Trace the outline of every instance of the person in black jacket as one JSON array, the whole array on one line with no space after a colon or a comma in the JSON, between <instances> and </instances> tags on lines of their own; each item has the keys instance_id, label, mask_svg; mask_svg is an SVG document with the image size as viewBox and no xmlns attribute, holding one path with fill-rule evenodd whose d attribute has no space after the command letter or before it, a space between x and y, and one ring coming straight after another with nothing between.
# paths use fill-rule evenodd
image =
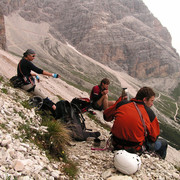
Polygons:
<instances>
[{"instance_id":1,"label":"person in black jacket","mask_svg":"<svg viewBox=\"0 0 180 180\"><path fill-rule=\"evenodd\" d=\"M29 92L34 91L36 85L35 84L35 77L38 82L40 81L39 76L36 74L41 74L54 77L54 78L58 78L60 77L59 75L54 73L50 73L39 68L35 66L32 62L34 60L35 56L36 55L34 50L30 49L29 49L25 52L24 52L23 56L19 63L17 67L17 73L18 77L22 78L24 80L24 84L21 88Z\"/></svg>"}]
</instances>

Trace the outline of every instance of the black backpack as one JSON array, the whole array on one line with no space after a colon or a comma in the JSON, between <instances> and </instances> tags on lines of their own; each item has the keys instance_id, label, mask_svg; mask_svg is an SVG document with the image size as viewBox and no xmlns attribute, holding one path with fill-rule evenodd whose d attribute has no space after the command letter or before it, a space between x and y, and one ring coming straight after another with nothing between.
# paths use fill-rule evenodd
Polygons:
<instances>
[{"instance_id":1,"label":"black backpack","mask_svg":"<svg viewBox=\"0 0 180 180\"><path fill-rule=\"evenodd\" d=\"M65 100L62 100L56 103L56 114L55 118L58 120L63 121L66 125L69 130L70 128L71 133L71 137L75 140L79 141L83 141L87 139L88 137L92 137L96 138L100 136L100 133L98 132L91 132L91 130L87 129L86 128L85 124L85 120L82 114L80 109L79 109L77 105L69 103L69 102Z\"/></svg>"},{"instance_id":2,"label":"black backpack","mask_svg":"<svg viewBox=\"0 0 180 180\"><path fill-rule=\"evenodd\" d=\"M17 76L12 76L14 77L10 78L10 81L14 88L22 87L24 84L24 80L21 78Z\"/></svg>"},{"instance_id":3,"label":"black backpack","mask_svg":"<svg viewBox=\"0 0 180 180\"><path fill-rule=\"evenodd\" d=\"M88 111L88 110L91 106L90 99L88 98L78 98L76 97L72 99L71 104L73 104L77 106L81 111L83 113L87 111Z\"/></svg>"},{"instance_id":4,"label":"black backpack","mask_svg":"<svg viewBox=\"0 0 180 180\"><path fill-rule=\"evenodd\" d=\"M55 118L55 119L60 121L63 122L70 131L71 134L70 134L73 139L79 141L83 141L87 139L88 137L92 137L96 138L100 136L100 133L98 132L91 132L92 130L86 128L85 124L85 120L81 112L81 111L77 105L72 103L69 103L69 101L65 100L58 101L56 104L52 102L48 97L44 99L42 97L38 96L34 96L29 99L29 104L36 108L38 110L42 110L46 112L46 110L50 110ZM56 105L56 109L55 112L52 108L52 106L55 104Z\"/></svg>"}]
</instances>

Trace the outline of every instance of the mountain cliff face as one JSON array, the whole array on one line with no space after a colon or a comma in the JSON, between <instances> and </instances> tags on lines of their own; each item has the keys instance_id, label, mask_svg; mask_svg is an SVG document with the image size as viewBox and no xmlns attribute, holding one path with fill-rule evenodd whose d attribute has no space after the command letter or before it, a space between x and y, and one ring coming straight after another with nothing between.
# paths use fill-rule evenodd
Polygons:
<instances>
[{"instance_id":1,"label":"mountain cliff face","mask_svg":"<svg viewBox=\"0 0 180 180\"><path fill-rule=\"evenodd\" d=\"M90 1L86 0L82 1L78 0L60 0L62 1L49 0L43 1L39 0L35 1L17 0L15 1L2 1L1 4L4 3L4 14L8 14L19 9L19 14L28 21L38 22L46 22L50 24L50 33L56 38L62 42L67 41L75 47L81 52L96 60L117 70L125 70L130 75L142 79L153 77L165 77L180 72L180 58L171 44L171 37L166 28L162 26L160 22L153 16L141 0L97 0Z\"/></svg>"},{"instance_id":2,"label":"mountain cliff face","mask_svg":"<svg viewBox=\"0 0 180 180\"><path fill-rule=\"evenodd\" d=\"M162 27L160 23L148 10L141 1L107 1L91 1L91 3L75 1L68 6L65 10L60 13L59 20L56 28L80 51L100 62L110 66L112 68L119 70L124 69L132 76L141 79L149 77L163 77L179 71L179 63L180 65L179 57L171 45L171 38L166 28Z\"/></svg>"},{"instance_id":3,"label":"mountain cliff face","mask_svg":"<svg viewBox=\"0 0 180 180\"><path fill-rule=\"evenodd\" d=\"M4 49L5 51L6 43L5 32L4 19L1 7L0 5L0 48Z\"/></svg>"}]
</instances>

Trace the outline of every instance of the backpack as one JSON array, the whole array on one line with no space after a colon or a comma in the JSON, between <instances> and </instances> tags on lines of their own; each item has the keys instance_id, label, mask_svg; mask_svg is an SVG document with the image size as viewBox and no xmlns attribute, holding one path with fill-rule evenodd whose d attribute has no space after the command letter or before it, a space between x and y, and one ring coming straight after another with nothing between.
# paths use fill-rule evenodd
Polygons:
<instances>
[{"instance_id":1,"label":"backpack","mask_svg":"<svg viewBox=\"0 0 180 180\"><path fill-rule=\"evenodd\" d=\"M10 78L10 81L14 88L22 87L24 84L24 80L21 78L17 76L14 76Z\"/></svg>"},{"instance_id":2,"label":"backpack","mask_svg":"<svg viewBox=\"0 0 180 180\"><path fill-rule=\"evenodd\" d=\"M72 104L65 100L62 100L56 103L56 119L61 121L65 123L68 129L70 129L70 134L73 139L77 141L83 141L87 139L88 137L92 137L96 138L100 136L100 133L98 132L90 132L91 130L86 129L85 122L85 120L82 114L80 108L79 110L78 106L72 103Z\"/></svg>"},{"instance_id":3,"label":"backpack","mask_svg":"<svg viewBox=\"0 0 180 180\"><path fill-rule=\"evenodd\" d=\"M38 110L44 110L42 111L50 110L55 118L57 120L64 123L66 126L70 131L70 136L75 140L79 141L83 141L87 139L88 137L92 137L96 138L100 136L100 133L98 132L91 132L91 130L87 129L85 125L85 120L81 112L81 111L76 104L70 103L69 101L65 100L61 100L56 103L56 104L51 101L48 97L44 99L42 97L38 96L35 96L29 99L29 104L34 107ZM55 105L56 105L56 110L53 110L52 106Z\"/></svg>"},{"instance_id":4,"label":"backpack","mask_svg":"<svg viewBox=\"0 0 180 180\"><path fill-rule=\"evenodd\" d=\"M72 99L71 104L73 104L77 106L81 111L83 113L87 111L88 111L88 110L91 106L90 99L88 98L79 98L75 97L77 98Z\"/></svg>"}]
</instances>

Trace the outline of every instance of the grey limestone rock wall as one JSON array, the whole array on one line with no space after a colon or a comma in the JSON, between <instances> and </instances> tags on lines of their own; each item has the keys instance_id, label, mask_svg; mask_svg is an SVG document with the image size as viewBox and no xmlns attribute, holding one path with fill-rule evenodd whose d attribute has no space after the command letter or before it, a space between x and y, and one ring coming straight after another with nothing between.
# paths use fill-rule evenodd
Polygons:
<instances>
[{"instance_id":1,"label":"grey limestone rock wall","mask_svg":"<svg viewBox=\"0 0 180 180\"><path fill-rule=\"evenodd\" d=\"M5 50L6 48L6 42L5 31L4 18L0 7L0 48L1 48Z\"/></svg>"},{"instance_id":2,"label":"grey limestone rock wall","mask_svg":"<svg viewBox=\"0 0 180 180\"><path fill-rule=\"evenodd\" d=\"M180 59L178 54L171 44L171 36L166 27L163 27L157 18L156 19L141 0L94 0L90 1L86 0L82 1L78 0L62 0L58 1L52 0L48 0L44 1L40 0L35 1L31 0L27 1L23 0L18 0L14 1L2 1L0 4L3 5L4 14L8 14L19 9L19 14L28 21L39 22L47 22L51 25L50 33L59 40L64 43L67 41L82 53L87 55L92 58L117 70L124 70L131 76L141 79L145 79L153 77L165 77L180 72Z\"/></svg>"}]
</instances>

